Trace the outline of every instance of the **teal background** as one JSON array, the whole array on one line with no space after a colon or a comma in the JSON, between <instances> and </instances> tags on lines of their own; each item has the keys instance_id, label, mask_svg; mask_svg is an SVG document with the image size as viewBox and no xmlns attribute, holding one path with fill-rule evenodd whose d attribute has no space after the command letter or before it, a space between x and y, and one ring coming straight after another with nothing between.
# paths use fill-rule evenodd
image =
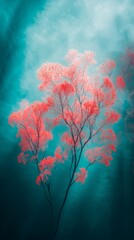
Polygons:
<instances>
[{"instance_id":1,"label":"teal background","mask_svg":"<svg viewBox=\"0 0 134 240\"><path fill-rule=\"evenodd\" d=\"M17 156L19 152L18 141L15 136L17 131L8 125L8 117L11 112L19 109L19 104L22 99L27 99L31 102L41 99L43 95L36 89L39 83L36 76L37 70L44 61L65 63L64 57L67 51L72 48L78 49L81 52L88 50L95 51L98 64L107 59L115 59L117 63L117 72L121 73L122 57L127 48L133 49L134 33L133 29L134 25L134 5L133 1L107 0L58 0L60 1L26 0L0 0L0 81L1 85L0 92L0 192L0 239L28 240L47 239L48 230L49 212L48 206L44 199L42 189L35 184L36 170L30 163L25 166L17 163ZM129 134L129 130L125 125L125 121L128 111L132 110L133 104L132 94L133 88L133 69L131 69L132 74L130 78L126 78L127 86L125 93L120 93L118 103L115 107L122 113L122 120L115 126L118 136L118 148L110 167L107 168L102 165L93 165L89 171L89 175L85 185L77 184L71 191L65 208L62 217L59 233L59 239L71 239L96 240L100 239L109 240L117 239L128 240L134 239L134 187L133 142ZM67 163L56 168L53 178L53 195L55 211L55 218L61 202L67 179L65 177L66 175ZM51 149L55 147L56 142L51 144Z\"/></svg>"}]
</instances>

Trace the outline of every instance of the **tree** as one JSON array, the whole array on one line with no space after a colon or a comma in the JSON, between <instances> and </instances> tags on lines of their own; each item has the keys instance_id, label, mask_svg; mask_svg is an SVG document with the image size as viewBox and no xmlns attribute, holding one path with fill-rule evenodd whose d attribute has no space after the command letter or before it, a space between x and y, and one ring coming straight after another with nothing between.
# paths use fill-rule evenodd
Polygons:
<instances>
[{"instance_id":1,"label":"tree","mask_svg":"<svg viewBox=\"0 0 134 240\"><path fill-rule=\"evenodd\" d=\"M54 233L55 239L57 234L63 210L69 194L70 190L76 182L85 183L88 173L89 167L93 164L98 162L109 166L112 159L112 153L116 151L117 137L112 127L120 118L120 114L114 110L119 89L125 88L125 84L124 80L121 76L117 76L116 80L112 82L112 72L116 66L114 61L108 60L97 68L94 67L95 62L95 53L86 51L82 54L75 50L70 50L65 57L68 62L68 67L57 63L47 63L42 65L38 71L38 77L41 82L39 89L44 92L44 100L25 105L17 112L12 113L9 118L9 124L18 126L18 132L17 137L20 137L21 152L18 157L18 161L25 164L28 161L35 161L39 173L36 179L36 183L42 186L46 197L51 209L51 222L53 226L53 215L52 196L50 184L51 180L52 170L54 170L54 166L60 162L63 163L68 160L70 166L68 183L59 212L56 225L54 228ZM64 126L64 132L58 142L59 144L52 156L46 156L47 142L53 139L53 129L57 126Z\"/></svg>"}]
</instances>

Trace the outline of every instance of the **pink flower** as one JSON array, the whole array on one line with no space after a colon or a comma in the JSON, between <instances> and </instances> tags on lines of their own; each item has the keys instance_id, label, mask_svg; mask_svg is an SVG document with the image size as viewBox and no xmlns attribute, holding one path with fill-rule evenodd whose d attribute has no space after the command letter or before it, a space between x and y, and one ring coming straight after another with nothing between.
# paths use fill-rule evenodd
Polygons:
<instances>
[{"instance_id":1,"label":"pink flower","mask_svg":"<svg viewBox=\"0 0 134 240\"><path fill-rule=\"evenodd\" d=\"M40 185L41 181L41 176L39 176L41 175L37 176L36 180L36 184L39 185Z\"/></svg>"},{"instance_id":2,"label":"pink flower","mask_svg":"<svg viewBox=\"0 0 134 240\"><path fill-rule=\"evenodd\" d=\"M72 84L66 81L62 82L62 83L55 86L53 90L55 93L62 94L62 93L67 96L70 95L72 95L74 92L74 88Z\"/></svg>"},{"instance_id":3,"label":"pink flower","mask_svg":"<svg viewBox=\"0 0 134 240\"><path fill-rule=\"evenodd\" d=\"M95 58L95 53L94 52L86 51L84 53L84 59L87 64L95 64L96 63Z\"/></svg>"},{"instance_id":4,"label":"pink flower","mask_svg":"<svg viewBox=\"0 0 134 240\"><path fill-rule=\"evenodd\" d=\"M55 160L58 162L62 162L62 153L61 155L62 151L60 146L56 148L55 153Z\"/></svg>"},{"instance_id":5,"label":"pink flower","mask_svg":"<svg viewBox=\"0 0 134 240\"><path fill-rule=\"evenodd\" d=\"M80 172L75 174L76 178L76 182L86 183L85 182L86 177L87 179L87 170L84 168L80 168Z\"/></svg>"},{"instance_id":6,"label":"pink flower","mask_svg":"<svg viewBox=\"0 0 134 240\"><path fill-rule=\"evenodd\" d=\"M107 74L111 72L116 66L115 62L112 60L107 60L106 62L101 65L100 66L100 71L105 74Z\"/></svg>"},{"instance_id":7,"label":"pink flower","mask_svg":"<svg viewBox=\"0 0 134 240\"><path fill-rule=\"evenodd\" d=\"M110 78L106 77L103 79L103 85L101 86L108 88L113 88L113 84Z\"/></svg>"},{"instance_id":8,"label":"pink flower","mask_svg":"<svg viewBox=\"0 0 134 240\"><path fill-rule=\"evenodd\" d=\"M38 73L38 79L43 83L40 85L40 89L43 90L47 87L48 87L49 84L51 84L51 81L56 81L60 80L63 75L64 75L65 67L64 68L61 64L55 63L46 63L48 64L43 64L40 69L39 68L37 75Z\"/></svg>"},{"instance_id":9,"label":"pink flower","mask_svg":"<svg viewBox=\"0 0 134 240\"><path fill-rule=\"evenodd\" d=\"M122 89L126 87L126 84L123 77L122 76L118 76L116 79L116 87L120 89Z\"/></svg>"},{"instance_id":10,"label":"pink flower","mask_svg":"<svg viewBox=\"0 0 134 240\"><path fill-rule=\"evenodd\" d=\"M72 138L68 133L69 132L65 132L62 136L62 139L60 139L68 145L74 145L74 142Z\"/></svg>"},{"instance_id":11,"label":"pink flower","mask_svg":"<svg viewBox=\"0 0 134 240\"><path fill-rule=\"evenodd\" d=\"M101 139L107 142L108 141L112 142L116 141L116 136L115 132L111 129L105 129L107 130L102 130L101 137Z\"/></svg>"},{"instance_id":12,"label":"pink flower","mask_svg":"<svg viewBox=\"0 0 134 240\"><path fill-rule=\"evenodd\" d=\"M77 59L78 54L78 51L74 49L70 49L72 50L69 50L65 57L65 58L68 62L72 62L76 57Z\"/></svg>"},{"instance_id":13,"label":"pink flower","mask_svg":"<svg viewBox=\"0 0 134 240\"><path fill-rule=\"evenodd\" d=\"M95 115L99 113L99 109L96 101L92 100L88 101L86 101L83 103L83 107L87 113L87 114L92 115L94 115L95 113Z\"/></svg>"},{"instance_id":14,"label":"pink flower","mask_svg":"<svg viewBox=\"0 0 134 240\"><path fill-rule=\"evenodd\" d=\"M106 111L105 114L106 118L106 122L109 124L114 124L114 123L119 121L120 117L120 114L112 110L108 110L110 111Z\"/></svg>"},{"instance_id":15,"label":"pink flower","mask_svg":"<svg viewBox=\"0 0 134 240\"><path fill-rule=\"evenodd\" d=\"M21 163L26 164L26 158L30 155L28 154L24 154L22 151L18 156L18 162Z\"/></svg>"}]
</instances>

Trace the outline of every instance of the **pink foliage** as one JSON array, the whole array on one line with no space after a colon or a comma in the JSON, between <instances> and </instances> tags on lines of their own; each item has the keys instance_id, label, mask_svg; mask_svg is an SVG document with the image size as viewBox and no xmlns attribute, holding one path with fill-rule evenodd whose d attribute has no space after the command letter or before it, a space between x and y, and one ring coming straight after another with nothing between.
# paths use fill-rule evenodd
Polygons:
<instances>
[{"instance_id":1,"label":"pink foliage","mask_svg":"<svg viewBox=\"0 0 134 240\"><path fill-rule=\"evenodd\" d=\"M114 85L110 79L110 78L107 77L103 79L103 82L101 86L99 87L97 87L97 86L91 89L92 92L95 97L96 97L97 101L106 107L111 106L115 103L116 97L116 91Z\"/></svg>"},{"instance_id":2,"label":"pink foliage","mask_svg":"<svg viewBox=\"0 0 134 240\"><path fill-rule=\"evenodd\" d=\"M95 115L93 114L97 115L99 112L99 108L97 102L93 101L95 100L91 100L89 101L85 101L83 104L83 108L87 113L89 115Z\"/></svg>"},{"instance_id":3,"label":"pink foliage","mask_svg":"<svg viewBox=\"0 0 134 240\"><path fill-rule=\"evenodd\" d=\"M65 109L63 113L63 119L70 124L74 124L72 123L76 124L80 124L82 120L81 112L79 110L81 109L74 111L73 112L68 109Z\"/></svg>"},{"instance_id":4,"label":"pink foliage","mask_svg":"<svg viewBox=\"0 0 134 240\"><path fill-rule=\"evenodd\" d=\"M107 145L99 147L97 147L87 150L85 154L87 157L89 162L92 163L96 161L102 162L103 163L107 166L108 166L111 164L108 162L112 160L112 156L111 155L114 150L115 153L116 149L114 144L107 144Z\"/></svg>"},{"instance_id":5,"label":"pink foliage","mask_svg":"<svg viewBox=\"0 0 134 240\"><path fill-rule=\"evenodd\" d=\"M120 89L122 89L126 87L126 84L123 77L122 76L118 76L116 79L116 87Z\"/></svg>"},{"instance_id":6,"label":"pink foliage","mask_svg":"<svg viewBox=\"0 0 134 240\"><path fill-rule=\"evenodd\" d=\"M115 89L111 88L113 89L110 89L106 94L105 92L105 96L103 102L105 107L108 107L114 105L116 98L116 93Z\"/></svg>"},{"instance_id":7,"label":"pink foliage","mask_svg":"<svg viewBox=\"0 0 134 240\"><path fill-rule=\"evenodd\" d=\"M73 94L74 92L74 88L72 84L66 81L62 82L64 83L58 84L56 85L53 90L55 92L53 93L58 93L63 94L67 96Z\"/></svg>"},{"instance_id":8,"label":"pink foliage","mask_svg":"<svg viewBox=\"0 0 134 240\"><path fill-rule=\"evenodd\" d=\"M80 172L75 174L76 178L76 180L74 181L78 182L85 183L85 179L87 178L87 170L84 168L80 168Z\"/></svg>"},{"instance_id":9,"label":"pink foliage","mask_svg":"<svg viewBox=\"0 0 134 240\"><path fill-rule=\"evenodd\" d=\"M69 79L73 81L75 78L76 73L77 69L77 65L76 64L74 65L70 65L68 68L67 66L64 72L64 77Z\"/></svg>"},{"instance_id":10,"label":"pink foliage","mask_svg":"<svg viewBox=\"0 0 134 240\"><path fill-rule=\"evenodd\" d=\"M84 59L86 63L87 64L91 64L89 65L94 64L96 63L95 59L95 55L94 52L86 51L84 53Z\"/></svg>"},{"instance_id":11,"label":"pink foliage","mask_svg":"<svg viewBox=\"0 0 134 240\"><path fill-rule=\"evenodd\" d=\"M116 91L113 83L110 78L106 77L103 79L103 83L101 87L102 89L102 90L104 93L103 97L102 102L104 105L104 106L108 107L106 106L111 106L115 103L116 97Z\"/></svg>"},{"instance_id":12,"label":"pink foliage","mask_svg":"<svg viewBox=\"0 0 134 240\"><path fill-rule=\"evenodd\" d=\"M109 124L114 124L114 123L119 121L120 117L120 114L112 110L109 110L105 112L106 119L106 123Z\"/></svg>"},{"instance_id":13,"label":"pink foliage","mask_svg":"<svg viewBox=\"0 0 134 240\"><path fill-rule=\"evenodd\" d=\"M104 153L103 155L102 153L102 163L103 163L107 166L111 165L110 164L111 159L112 161L112 156L108 155Z\"/></svg>"},{"instance_id":14,"label":"pink foliage","mask_svg":"<svg viewBox=\"0 0 134 240\"><path fill-rule=\"evenodd\" d=\"M95 59L95 55L94 52L89 51L85 51L83 55L81 54L76 50L72 49L71 51L70 49L66 56L66 60L72 64L78 65L83 62L87 64L91 65L96 63Z\"/></svg>"},{"instance_id":15,"label":"pink foliage","mask_svg":"<svg viewBox=\"0 0 134 240\"><path fill-rule=\"evenodd\" d=\"M114 129L105 129L107 130L102 130L101 137L101 139L107 142L108 141L112 142L116 141L116 135L114 131L112 130Z\"/></svg>"},{"instance_id":16,"label":"pink foliage","mask_svg":"<svg viewBox=\"0 0 134 240\"><path fill-rule=\"evenodd\" d=\"M73 112L67 109L65 109L63 113L63 118L66 120L64 121L71 122L73 121Z\"/></svg>"},{"instance_id":17,"label":"pink foliage","mask_svg":"<svg viewBox=\"0 0 134 240\"><path fill-rule=\"evenodd\" d=\"M39 165L40 171L42 171L47 168L50 169L52 169L54 165L55 161L55 158L50 156L49 156L45 158L40 161Z\"/></svg>"},{"instance_id":18,"label":"pink foliage","mask_svg":"<svg viewBox=\"0 0 134 240\"><path fill-rule=\"evenodd\" d=\"M18 162L21 163L26 164L26 158L30 156L28 154L24 154L22 151L18 156Z\"/></svg>"},{"instance_id":19,"label":"pink foliage","mask_svg":"<svg viewBox=\"0 0 134 240\"><path fill-rule=\"evenodd\" d=\"M62 162L62 157L63 159L62 155L62 151L60 146L56 148L55 155L55 161L60 162Z\"/></svg>"},{"instance_id":20,"label":"pink foliage","mask_svg":"<svg viewBox=\"0 0 134 240\"><path fill-rule=\"evenodd\" d=\"M87 150L85 153L86 156L91 163L95 162L96 159L102 155L102 147L95 147L95 148Z\"/></svg>"},{"instance_id":21,"label":"pink foliage","mask_svg":"<svg viewBox=\"0 0 134 240\"><path fill-rule=\"evenodd\" d=\"M112 151L116 152L116 149L114 144L108 144L107 147L109 150L111 154L111 150Z\"/></svg>"},{"instance_id":22,"label":"pink foliage","mask_svg":"<svg viewBox=\"0 0 134 240\"><path fill-rule=\"evenodd\" d=\"M40 182L46 182L51 174L50 170L47 169L45 170L37 176L36 180L36 184L39 185L42 183Z\"/></svg>"},{"instance_id":23,"label":"pink foliage","mask_svg":"<svg viewBox=\"0 0 134 240\"><path fill-rule=\"evenodd\" d=\"M39 174L36 179L36 184L39 185L40 185L42 178Z\"/></svg>"},{"instance_id":24,"label":"pink foliage","mask_svg":"<svg viewBox=\"0 0 134 240\"><path fill-rule=\"evenodd\" d=\"M10 115L8 120L9 124L13 126L13 125L18 124L21 118L21 114L22 116L21 111L17 111L19 112L14 112Z\"/></svg>"},{"instance_id":25,"label":"pink foliage","mask_svg":"<svg viewBox=\"0 0 134 240\"><path fill-rule=\"evenodd\" d=\"M109 74L116 66L115 62L112 60L107 60L106 62L101 65L100 66L100 71L105 74Z\"/></svg>"},{"instance_id":26,"label":"pink foliage","mask_svg":"<svg viewBox=\"0 0 134 240\"><path fill-rule=\"evenodd\" d=\"M74 49L71 49L71 51L70 49L65 57L67 61L72 63L74 59L76 59L79 55L78 51Z\"/></svg>"},{"instance_id":27,"label":"pink foliage","mask_svg":"<svg viewBox=\"0 0 134 240\"><path fill-rule=\"evenodd\" d=\"M38 79L43 83L40 85L40 89L43 90L52 82L50 81L60 80L64 73L65 69L61 64L53 63L46 63L48 64L43 64L39 70L38 71Z\"/></svg>"},{"instance_id":28,"label":"pink foliage","mask_svg":"<svg viewBox=\"0 0 134 240\"><path fill-rule=\"evenodd\" d=\"M50 109L54 107L54 102L52 98L53 97L49 97L45 100L46 112Z\"/></svg>"},{"instance_id":29,"label":"pink foliage","mask_svg":"<svg viewBox=\"0 0 134 240\"><path fill-rule=\"evenodd\" d=\"M103 85L101 86L108 88L113 88L113 84L110 78L109 77L105 77L103 80Z\"/></svg>"},{"instance_id":30,"label":"pink foliage","mask_svg":"<svg viewBox=\"0 0 134 240\"><path fill-rule=\"evenodd\" d=\"M41 173L40 174L37 178L36 181L37 184L40 184L41 181L46 182L51 174L52 170L57 162L62 162L63 164L63 159L66 159L67 157L67 153L62 151L60 146L56 148L54 155L54 157L49 156L45 158L44 158L39 162L38 166L40 170Z\"/></svg>"},{"instance_id":31,"label":"pink foliage","mask_svg":"<svg viewBox=\"0 0 134 240\"><path fill-rule=\"evenodd\" d=\"M12 113L9 118L9 124L13 125L16 124L18 128L18 132L17 137L21 138L20 144L22 152L30 151L31 152L35 154L37 150L38 151L42 149L43 150L47 142L47 141L52 139L52 134L51 132L46 130L43 118L44 118L44 114L48 111L50 104L49 106L50 100L49 102L48 98L46 103L42 102L36 102L30 105L29 105L24 109L22 109L17 112ZM20 156L19 158L19 163L20 161Z\"/></svg>"},{"instance_id":32,"label":"pink foliage","mask_svg":"<svg viewBox=\"0 0 134 240\"><path fill-rule=\"evenodd\" d=\"M60 122L62 120L62 116L60 115L54 118L53 119L53 126L57 126Z\"/></svg>"},{"instance_id":33,"label":"pink foliage","mask_svg":"<svg viewBox=\"0 0 134 240\"><path fill-rule=\"evenodd\" d=\"M68 145L74 145L74 143L72 137L68 134L70 133L66 132L62 135L62 139L60 139Z\"/></svg>"}]
</instances>

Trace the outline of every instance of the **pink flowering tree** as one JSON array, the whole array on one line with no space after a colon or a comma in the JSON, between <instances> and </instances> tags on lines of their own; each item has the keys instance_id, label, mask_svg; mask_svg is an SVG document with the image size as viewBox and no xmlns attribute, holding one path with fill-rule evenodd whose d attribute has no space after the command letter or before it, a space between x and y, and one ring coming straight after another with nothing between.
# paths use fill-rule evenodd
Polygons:
<instances>
[{"instance_id":1,"label":"pink flowering tree","mask_svg":"<svg viewBox=\"0 0 134 240\"><path fill-rule=\"evenodd\" d=\"M69 174L68 182L59 211L54 229L54 235L56 238L62 213L70 191L75 183L79 183L84 184L86 180L90 166L96 163L100 163L109 166L112 159L112 153L116 151L117 139L116 134L113 129L113 125L118 122L120 118L120 114L115 110L118 93L118 91L126 87L123 77L118 76L113 79L112 74L116 66L114 61L109 60L100 66L96 68L95 53L86 51L82 54L75 50L70 50L65 57L69 66L64 66L58 63L46 63L42 65L38 71L38 78L40 81L39 89L44 92L44 100L36 102L31 104L27 104L17 112L13 112L9 118L9 124L18 126L18 133L17 135L20 139L21 152L18 157L18 162L25 164L29 161L34 162L38 170L38 175L36 179L36 183L42 186L47 200L50 206L51 212L51 220L53 224L53 217L52 194L50 184L55 165L68 161L69 167ZM51 156L46 155L46 149L49 145L48 142L55 138L53 129L58 126L64 126L64 132L57 141L58 145Z\"/></svg>"}]
</instances>

